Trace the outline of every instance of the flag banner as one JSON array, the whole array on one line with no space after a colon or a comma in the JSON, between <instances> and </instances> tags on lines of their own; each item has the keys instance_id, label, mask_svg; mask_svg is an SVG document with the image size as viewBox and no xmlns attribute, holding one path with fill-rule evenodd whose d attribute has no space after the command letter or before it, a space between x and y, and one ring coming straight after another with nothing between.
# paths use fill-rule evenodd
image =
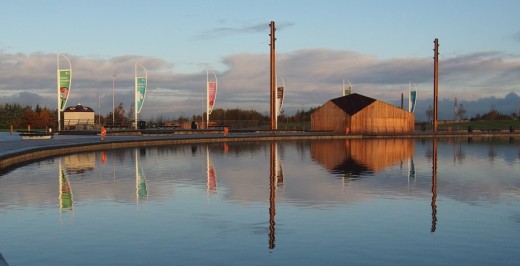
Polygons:
<instances>
[{"instance_id":1,"label":"flag banner","mask_svg":"<svg viewBox=\"0 0 520 266\"><path fill-rule=\"evenodd\" d=\"M410 91L410 99L409 112L414 113L415 108L416 104L417 96L417 92L415 89L414 91Z\"/></svg>"},{"instance_id":2,"label":"flag banner","mask_svg":"<svg viewBox=\"0 0 520 266\"><path fill-rule=\"evenodd\" d=\"M59 70L58 72L59 78L58 76L59 82L59 111L63 111L65 108L70 91L71 87L70 88L71 82L71 69L67 69L63 70Z\"/></svg>"},{"instance_id":3,"label":"flag banner","mask_svg":"<svg viewBox=\"0 0 520 266\"><path fill-rule=\"evenodd\" d=\"M207 108L207 113L210 114L211 114L212 111L215 103L217 90L217 82L215 81L211 81L213 82L208 81L207 84L207 97L208 97L207 101L208 105Z\"/></svg>"},{"instance_id":4,"label":"flag banner","mask_svg":"<svg viewBox=\"0 0 520 266\"><path fill-rule=\"evenodd\" d=\"M140 113L144 102L146 90L147 82L147 78L145 77L136 77L136 109L137 113Z\"/></svg>"},{"instance_id":5,"label":"flag banner","mask_svg":"<svg viewBox=\"0 0 520 266\"><path fill-rule=\"evenodd\" d=\"M343 96L346 96L351 94L352 92L352 90L350 86L349 88L345 89L344 88Z\"/></svg>"},{"instance_id":6,"label":"flag banner","mask_svg":"<svg viewBox=\"0 0 520 266\"><path fill-rule=\"evenodd\" d=\"M281 87L277 87L276 98L276 108L277 108L276 112L276 116L278 116L282 113L281 112L283 106L284 92L284 88L282 85Z\"/></svg>"}]
</instances>

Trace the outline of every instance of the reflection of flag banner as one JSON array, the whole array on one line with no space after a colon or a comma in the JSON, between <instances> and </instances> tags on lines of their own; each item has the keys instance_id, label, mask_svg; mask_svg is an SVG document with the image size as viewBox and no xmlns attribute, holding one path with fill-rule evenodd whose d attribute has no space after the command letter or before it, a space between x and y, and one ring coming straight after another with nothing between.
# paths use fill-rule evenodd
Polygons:
<instances>
[{"instance_id":1,"label":"reflection of flag banner","mask_svg":"<svg viewBox=\"0 0 520 266\"><path fill-rule=\"evenodd\" d=\"M216 192L217 183L216 179L216 175L215 171L214 166L209 156L209 147L207 147L207 188L208 192Z\"/></svg>"},{"instance_id":2,"label":"reflection of flag banner","mask_svg":"<svg viewBox=\"0 0 520 266\"><path fill-rule=\"evenodd\" d=\"M59 162L59 193L60 209L63 210L72 210L73 208L73 197L70 182L67 175L65 170L61 168L61 159Z\"/></svg>"},{"instance_id":3,"label":"reflection of flag banner","mask_svg":"<svg viewBox=\"0 0 520 266\"><path fill-rule=\"evenodd\" d=\"M414 113L415 108L416 104L417 96L417 92L415 89L414 91L410 91L409 102L409 112Z\"/></svg>"},{"instance_id":4,"label":"reflection of flag banner","mask_svg":"<svg viewBox=\"0 0 520 266\"><path fill-rule=\"evenodd\" d=\"M59 111L63 111L66 105L67 100L70 92L71 86L70 88L71 82L71 73L72 69L65 69L63 70L58 70L59 90Z\"/></svg>"},{"instance_id":5,"label":"reflection of flag banner","mask_svg":"<svg viewBox=\"0 0 520 266\"><path fill-rule=\"evenodd\" d=\"M277 87L276 98L276 108L277 108L276 112L276 116L278 116L282 113L281 112L283 106L284 92L284 88L282 85L281 87Z\"/></svg>"},{"instance_id":6,"label":"reflection of flag banner","mask_svg":"<svg viewBox=\"0 0 520 266\"><path fill-rule=\"evenodd\" d=\"M212 111L215 103L217 90L217 82L215 81L209 82L208 80L207 85L207 97L208 97L207 101L208 105L207 106L207 110L208 114L211 114Z\"/></svg>"},{"instance_id":7,"label":"reflection of flag banner","mask_svg":"<svg viewBox=\"0 0 520 266\"><path fill-rule=\"evenodd\" d=\"M416 172L415 173L415 168L413 159L409 159L409 163L408 161L409 166L409 170L408 177L411 178L415 178Z\"/></svg>"},{"instance_id":8,"label":"reflection of flag banner","mask_svg":"<svg viewBox=\"0 0 520 266\"><path fill-rule=\"evenodd\" d=\"M139 200L146 199L147 197L147 189L146 178L143 170L139 163L138 159L139 157L137 149L135 151L135 161L136 181L136 191L137 203Z\"/></svg>"},{"instance_id":9,"label":"reflection of flag banner","mask_svg":"<svg viewBox=\"0 0 520 266\"><path fill-rule=\"evenodd\" d=\"M141 113L140 112L142 108L145 97L147 82L147 78L145 77L136 77L136 103L137 113Z\"/></svg>"},{"instance_id":10,"label":"reflection of flag banner","mask_svg":"<svg viewBox=\"0 0 520 266\"><path fill-rule=\"evenodd\" d=\"M278 186L283 185L284 182L283 177L283 173L281 161L278 155L277 145L275 145L275 169L274 174L275 172L275 177L276 183Z\"/></svg>"},{"instance_id":11,"label":"reflection of flag banner","mask_svg":"<svg viewBox=\"0 0 520 266\"><path fill-rule=\"evenodd\" d=\"M138 199L138 200L145 199L146 199L147 195L147 187L146 180L142 167L141 168L138 164L137 174L136 187L136 191Z\"/></svg>"},{"instance_id":12,"label":"reflection of flag banner","mask_svg":"<svg viewBox=\"0 0 520 266\"><path fill-rule=\"evenodd\" d=\"M208 191L216 192L216 175L214 167L212 162L210 160L207 172L208 184L207 183L208 189Z\"/></svg>"}]
</instances>

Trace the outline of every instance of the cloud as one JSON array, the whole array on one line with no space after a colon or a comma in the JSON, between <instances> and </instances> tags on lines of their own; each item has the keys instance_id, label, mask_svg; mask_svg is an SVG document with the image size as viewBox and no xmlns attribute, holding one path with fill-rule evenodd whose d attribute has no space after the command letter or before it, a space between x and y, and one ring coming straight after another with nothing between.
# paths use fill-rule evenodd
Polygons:
<instances>
[{"instance_id":1,"label":"cloud","mask_svg":"<svg viewBox=\"0 0 520 266\"><path fill-rule=\"evenodd\" d=\"M277 73L286 83L286 96L283 107L289 115L297 110L318 106L330 99L341 96L342 80L348 80L353 86L353 91L394 104L400 102L401 93L407 93L409 81L417 84L420 100L432 98L433 76L433 59L429 57L402 57L382 60L374 56L351 51L319 49L306 49L277 54ZM68 105L81 103L105 114L112 109L112 73L118 74L114 81L114 96L116 105L122 102L128 110L133 102L134 66L137 61L148 69L148 90L142 112L144 118L155 117L162 114L167 118L177 117L183 113L187 116L202 113L204 104L206 71L191 73L175 73L174 64L159 58L131 55L108 58L85 57L69 55L73 70L72 90ZM440 98L452 99L457 96L460 101L475 101L481 98L494 96L501 97L511 92L518 92L520 81L520 60L518 55L510 55L497 52L485 52L440 58L440 79L439 90ZM29 54L11 54L0 51L0 75L2 79L0 86L0 103L20 103L53 107L56 103L56 55L39 53ZM219 87L215 108L232 108L253 109L263 113L269 111L269 54L238 53L226 56L221 60L226 69L217 73Z\"/></svg>"},{"instance_id":2,"label":"cloud","mask_svg":"<svg viewBox=\"0 0 520 266\"><path fill-rule=\"evenodd\" d=\"M227 26L217 27L209 30L197 35L193 37L193 40L205 40L221 38L234 35L244 34L261 33L265 33L269 28L269 23L260 23L257 24L237 26L225 27ZM295 24L289 22L287 23L281 23L280 25L276 26L277 30L281 30L290 27Z\"/></svg>"}]
</instances>

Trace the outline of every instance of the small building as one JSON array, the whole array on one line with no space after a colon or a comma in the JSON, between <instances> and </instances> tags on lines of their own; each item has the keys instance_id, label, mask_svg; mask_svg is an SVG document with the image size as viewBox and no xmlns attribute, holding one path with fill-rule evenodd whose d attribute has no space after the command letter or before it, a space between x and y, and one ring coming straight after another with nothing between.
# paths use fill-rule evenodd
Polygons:
<instances>
[{"instance_id":1,"label":"small building","mask_svg":"<svg viewBox=\"0 0 520 266\"><path fill-rule=\"evenodd\" d=\"M369 97L354 93L352 94L330 100L316 110L311 115L311 130L324 131L330 131L338 133L353 133L357 134L368 133L413 133L415 120L412 113L389 104Z\"/></svg>"},{"instance_id":2,"label":"small building","mask_svg":"<svg viewBox=\"0 0 520 266\"><path fill-rule=\"evenodd\" d=\"M95 113L93 109L89 107L83 106L78 103L78 105L65 108L63 112L63 128L66 130L89 130L94 129L95 123Z\"/></svg>"}]
</instances>

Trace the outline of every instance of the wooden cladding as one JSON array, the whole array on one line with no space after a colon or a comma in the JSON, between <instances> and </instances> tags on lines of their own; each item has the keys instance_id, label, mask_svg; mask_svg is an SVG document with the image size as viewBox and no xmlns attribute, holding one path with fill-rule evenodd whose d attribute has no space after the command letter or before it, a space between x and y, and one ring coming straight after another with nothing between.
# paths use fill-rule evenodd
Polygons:
<instances>
[{"instance_id":1,"label":"wooden cladding","mask_svg":"<svg viewBox=\"0 0 520 266\"><path fill-rule=\"evenodd\" d=\"M361 134L366 133L413 133L415 120L413 113L401 109L381 101L375 100L371 102L365 101L367 105L352 114L347 113L348 107L340 106L337 104L354 105L350 102L359 100L360 94L355 97L348 95L340 98L344 98L341 102L336 99L329 101L315 111L311 116L311 129L321 131L330 131L340 133L345 133L348 127L349 133Z\"/></svg>"}]
</instances>

